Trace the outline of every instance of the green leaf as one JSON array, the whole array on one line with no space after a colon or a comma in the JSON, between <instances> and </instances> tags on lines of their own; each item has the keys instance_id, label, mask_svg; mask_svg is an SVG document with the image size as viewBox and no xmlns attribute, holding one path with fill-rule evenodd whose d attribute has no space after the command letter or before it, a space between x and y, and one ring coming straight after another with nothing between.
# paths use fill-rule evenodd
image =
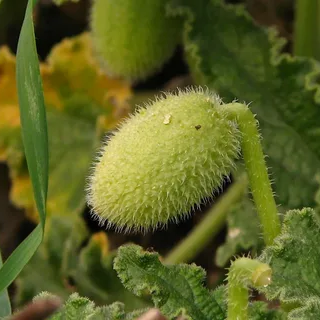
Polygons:
<instances>
[{"instance_id":1,"label":"green leaf","mask_svg":"<svg viewBox=\"0 0 320 320\"><path fill-rule=\"evenodd\" d=\"M0 320L3 316L4 317L11 315L11 305L7 290L4 290L0 295ZM3 263L2 261L2 257L0 252L0 266L1 268Z\"/></svg>"},{"instance_id":2,"label":"green leaf","mask_svg":"<svg viewBox=\"0 0 320 320\"><path fill-rule=\"evenodd\" d=\"M27 163L32 183L36 205L40 216L40 224L33 231L11 255L0 269L0 292L11 284L26 264L31 258L40 244L42 240L45 225L46 213L45 207L46 201L48 181L48 149L47 134L46 117L43 94L34 34L32 16L33 3L36 1L29 0L19 39L17 52L17 83L20 109L21 117L22 133L26 156Z\"/></svg>"},{"instance_id":3,"label":"green leaf","mask_svg":"<svg viewBox=\"0 0 320 320\"><path fill-rule=\"evenodd\" d=\"M32 17L33 1L29 1L23 26L20 35L17 52L17 83L20 111L20 115L23 141L29 172L33 187L35 199L41 222L44 230L45 220L45 211L48 183L48 141L46 115L39 65L36 49Z\"/></svg>"},{"instance_id":4,"label":"green leaf","mask_svg":"<svg viewBox=\"0 0 320 320\"><path fill-rule=\"evenodd\" d=\"M125 320L134 319L141 314L145 310L140 310L133 313L126 313L123 303L116 302L110 305L106 306L99 307L95 305L95 303L91 301L87 298L79 296L79 293L73 293L67 300L64 304L59 311L49 318L51 320L62 320L66 319L71 320L79 320L77 319L86 320L92 319L97 320ZM36 300L45 299L53 295L47 292L43 292L33 299Z\"/></svg>"},{"instance_id":5,"label":"green leaf","mask_svg":"<svg viewBox=\"0 0 320 320\"><path fill-rule=\"evenodd\" d=\"M289 208L300 208L314 205L314 195L317 185L314 179L315 173L319 171L320 165L320 129L318 120L320 116L318 79L320 71L320 66L316 61L303 58L293 58L287 55L278 54L285 41L276 38L274 31L267 31L255 24L242 7L226 5L219 0L171 0L170 10L173 14L185 16L184 46L191 71L198 83L206 85L211 89L216 91L226 100L231 101L236 98L251 104L252 111L257 114L261 130L264 151L268 156L267 160L268 166L272 168L272 177L278 203Z\"/></svg>"},{"instance_id":6,"label":"green leaf","mask_svg":"<svg viewBox=\"0 0 320 320\"><path fill-rule=\"evenodd\" d=\"M267 303L260 301L256 302L250 303L249 308L249 319L252 320L287 320L287 314L283 311L280 309L270 309Z\"/></svg>"},{"instance_id":7,"label":"green leaf","mask_svg":"<svg viewBox=\"0 0 320 320\"><path fill-rule=\"evenodd\" d=\"M20 306L30 301L38 293L42 291L48 291L64 299L66 299L74 290L101 305L111 303L116 301L120 301L126 304L128 310L132 310L138 308L145 308L148 304L147 302L134 296L124 288L112 267L114 257L114 253L110 252L108 246L108 240L106 234L103 232L96 233L90 238L86 246L83 247L83 243L87 241L89 234L84 222L80 217L72 219L57 217L51 217L48 222L46 234L43 242L39 249L31 260L22 271L16 282L17 290L15 297L15 305Z\"/></svg>"},{"instance_id":8,"label":"green leaf","mask_svg":"<svg viewBox=\"0 0 320 320\"><path fill-rule=\"evenodd\" d=\"M85 205L85 190L86 180L95 150L100 137L96 134L96 124L71 114L66 114L66 112L54 110L49 110L48 115L49 135L50 133L49 145L51 149L51 155L49 165L50 181L50 190L48 196L48 214L53 215L67 216L80 214L83 210ZM85 108L90 108L91 104L87 104Z\"/></svg>"},{"instance_id":9,"label":"green leaf","mask_svg":"<svg viewBox=\"0 0 320 320\"><path fill-rule=\"evenodd\" d=\"M17 292L15 296L15 304L20 306L32 300L35 295L42 291L49 291L59 296L64 299L68 297L71 292L67 290L68 280L62 270L62 261L66 243L73 243L73 255L79 250L79 241L83 242L88 235L84 222L80 218L75 220L51 218L48 223L44 240L39 249L22 271L16 282L17 288Z\"/></svg>"},{"instance_id":10,"label":"green leaf","mask_svg":"<svg viewBox=\"0 0 320 320\"><path fill-rule=\"evenodd\" d=\"M218 248L215 259L217 266L224 267L233 256L242 250L246 251L250 250L253 257L257 251L263 247L263 239L261 236L262 233L259 220L257 214L253 201L247 193L238 204L234 205L231 209L227 217L228 231L225 243Z\"/></svg>"},{"instance_id":11,"label":"green leaf","mask_svg":"<svg viewBox=\"0 0 320 320\"><path fill-rule=\"evenodd\" d=\"M155 253L143 252L141 247L134 245L127 245L119 248L117 257L115 260L114 267L117 271L120 278L126 288L139 296L143 295L147 292L151 293L155 307L159 308L163 314L172 319L181 314L185 315L189 319L197 320L204 319L226 319L227 313L227 307L226 286L221 286L212 292L203 287L203 283L205 274L203 269L194 265L181 264L163 266L159 260L159 255ZM280 320L285 319L283 311L269 310L268 305L262 302L254 302L250 303L249 314L249 320Z\"/></svg>"},{"instance_id":12,"label":"green leaf","mask_svg":"<svg viewBox=\"0 0 320 320\"><path fill-rule=\"evenodd\" d=\"M274 299L278 298L283 302L292 304L303 306L289 313L289 318L303 320L320 318L320 284L319 280L320 268L320 253L319 249L320 235L320 222L318 217L312 209L307 208L300 211L296 210L289 211L286 215L283 223L282 232L276 239L274 245L266 248L261 257L262 260L270 265L273 271L272 279L272 283L264 290L270 299Z\"/></svg>"},{"instance_id":13,"label":"green leaf","mask_svg":"<svg viewBox=\"0 0 320 320\"><path fill-rule=\"evenodd\" d=\"M124 286L138 296L142 296L147 292L152 293L152 299L156 307L160 309L163 314L171 319L181 314L186 315L191 319L208 319L213 320L218 319L225 320L225 313L213 295L207 289L203 287L203 282L205 277L205 273L203 269L194 265L189 265L183 264L166 266L162 265L159 259L159 255L155 253L143 252L141 247L133 245L119 247L117 256L114 263L114 267L118 274Z\"/></svg>"}]
</instances>

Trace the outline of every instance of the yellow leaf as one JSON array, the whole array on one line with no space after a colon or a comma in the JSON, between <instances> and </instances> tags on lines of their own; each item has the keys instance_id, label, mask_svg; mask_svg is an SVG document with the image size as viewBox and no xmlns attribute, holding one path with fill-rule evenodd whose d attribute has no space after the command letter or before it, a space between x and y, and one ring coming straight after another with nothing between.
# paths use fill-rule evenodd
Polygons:
<instances>
[{"instance_id":1,"label":"yellow leaf","mask_svg":"<svg viewBox=\"0 0 320 320\"><path fill-rule=\"evenodd\" d=\"M102 231L94 234L93 233L91 240L95 243L100 247L101 251L103 257L107 256L109 252L109 242L107 236L105 232Z\"/></svg>"},{"instance_id":2,"label":"yellow leaf","mask_svg":"<svg viewBox=\"0 0 320 320\"><path fill-rule=\"evenodd\" d=\"M16 89L15 70L16 64L15 57L13 56L8 48L4 46L0 48L0 101L1 105L4 104L18 105L18 101ZM1 113L2 115L2 110Z\"/></svg>"},{"instance_id":3,"label":"yellow leaf","mask_svg":"<svg viewBox=\"0 0 320 320\"><path fill-rule=\"evenodd\" d=\"M110 107L110 101L112 100L119 106L127 102L131 95L131 89L125 82L118 80L109 78L101 71L92 51L92 47L91 38L87 32L81 35L73 38L63 40L60 44L54 47L47 59L48 67L46 71L50 74L48 80L54 88L60 88L61 96L66 96L70 92L83 92L87 94L96 102L107 108ZM50 99L48 102L51 103Z\"/></svg>"},{"instance_id":4,"label":"yellow leaf","mask_svg":"<svg viewBox=\"0 0 320 320\"><path fill-rule=\"evenodd\" d=\"M53 48L46 61L40 64L48 121L50 158L49 169L49 189L47 207L48 214L70 215L80 213L84 205L84 182L93 154L95 141L102 131L113 129L122 118L128 115L129 109L128 101L132 96L131 88L125 82L107 77L100 69L93 53L90 36L87 32L79 36L64 40ZM8 161L12 183L10 198L15 205L26 210L28 216L33 220L37 220L38 216L34 203L32 189L24 159L20 130L20 123L15 74L16 62L15 57L7 47L0 47L0 161Z\"/></svg>"},{"instance_id":5,"label":"yellow leaf","mask_svg":"<svg viewBox=\"0 0 320 320\"><path fill-rule=\"evenodd\" d=\"M35 204L34 202L32 189L31 182L28 176L26 175L22 175L15 178L13 178L13 182L12 187L10 191L10 198L13 203L19 208L24 208L28 217L32 218L32 220L37 221L37 213L35 210Z\"/></svg>"}]
</instances>

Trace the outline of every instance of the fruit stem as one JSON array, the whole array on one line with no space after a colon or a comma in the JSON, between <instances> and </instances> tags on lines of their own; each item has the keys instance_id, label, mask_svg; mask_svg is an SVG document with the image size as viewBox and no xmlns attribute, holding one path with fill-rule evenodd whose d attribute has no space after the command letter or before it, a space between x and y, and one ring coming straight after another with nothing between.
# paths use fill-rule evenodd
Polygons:
<instances>
[{"instance_id":1,"label":"fruit stem","mask_svg":"<svg viewBox=\"0 0 320 320\"><path fill-rule=\"evenodd\" d=\"M271 268L266 264L259 261L243 257L232 262L228 275L228 305L227 320L248 320L249 293L249 286L257 287L266 286L271 283Z\"/></svg>"},{"instance_id":2,"label":"fruit stem","mask_svg":"<svg viewBox=\"0 0 320 320\"><path fill-rule=\"evenodd\" d=\"M251 190L257 210L263 229L264 240L267 245L271 245L275 237L279 235L281 226L276 204L274 198L262 149L260 141L260 135L258 131L258 123L250 109L246 105L238 103L231 103L221 106L231 119L236 121L242 135L241 140L241 147Z\"/></svg>"},{"instance_id":3,"label":"fruit stem","mask_svg":"<svg viewBox=\"0 0 320 320\"><path fill-rule=\"evenodd\" d=\"M188 262L194 258L221 229L225 222L228 213L232 204L237 202L243 195L247 189L248 179L246 174L242 174L237 181L234 182L202 220L191 232L188 236L184 239L168 254L164 260L164 263L169 264L175 264L184 262Z\"/></svg>"},{"instance_id":4,"label":"fruit stem","mask_svg":"<svg viewBox=\"0 0 320 320\"><path fill-rule=\"evenodd\" d=\"M298 56L309 57L314 58L320 60L320 39L319 41L320 33L320 0L297 0L295 7L294 37L294 42L293 40L294 48L294 54Z\"/></svg>"}]
</instances>

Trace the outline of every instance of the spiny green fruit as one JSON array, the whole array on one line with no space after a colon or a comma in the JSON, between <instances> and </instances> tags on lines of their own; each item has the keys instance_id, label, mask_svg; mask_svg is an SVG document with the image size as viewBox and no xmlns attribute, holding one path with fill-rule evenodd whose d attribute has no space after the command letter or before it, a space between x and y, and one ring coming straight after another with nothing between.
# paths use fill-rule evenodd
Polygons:
<instances>
[{"instance_id":1,"label":"spiny green fruit","mask_svg":"<svg viewBox=\"0 0 320 320\"><path fill-rule=\"evenodd\" d=\"M240 135L235 122L228 120L226 110L217 96L204 91L200 88L196 90L190 89L184 92L180 91L177 95L167 94L165 98L159 98L153 104L140 109L124 123L103 148L95 166L89 184L88 201L97 217L102 223L106 220L109 225L114 225L119 229L144 231L149 228L154 229L165 224L170 220L176 221L188 215L202 201L210 197L214 189L219 188L224 175L228 175L240 150Z\"/></svg>"},{"instance_id":2,"label":"spiny green fruit","mask_svg":"<svg viewBox=\"0 0 320 320\"><path fill-rule=\"evenodd\" d=\"M161 67L170 57L173 53L180 39L181 31L181 21L177 18L166 17L166 6L168 0L95 0L92 7L91 26L94 46L98 55L99 55L106 70L110 75L119 76L132 81L145 78Z\"/></svg>"}]
</instances>

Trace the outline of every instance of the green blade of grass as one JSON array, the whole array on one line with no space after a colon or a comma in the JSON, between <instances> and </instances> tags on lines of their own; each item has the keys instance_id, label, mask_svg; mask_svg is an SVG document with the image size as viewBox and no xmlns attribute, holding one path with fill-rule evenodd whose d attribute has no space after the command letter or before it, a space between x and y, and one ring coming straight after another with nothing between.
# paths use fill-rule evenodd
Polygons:
<instances>
[{"instance_id":1,"label":"green blade of grass","mask_svg":"<svg viewBox=\"0 0 320 320\"><path fill-rule=\"evenodd\" d=\"M0 295L0 318L5 317L11 315L11 306L10 301L7 290L4 290ZM2 257L0 252L0 267L2 267ZM0 4L1 2L1 0L0 0Z\"/></svg>"},{"instance_id":2,"label":"green blade of grass","mask_svg":"<svg viewBox=\"0 0 320 320\"><path fill-rule=\"evenodd\" d=\"M28 168L33 188L36 203L40 218L40 223L33 231L18 247L5 262L0 270L0 292L7 288L15 279L22 269L28 262L35 252L42 240L44 231L46 214L46 203L48 179L48 146L46 116L43 93L36 47L32 15L33 15L33 5L37 2L34 0L29 0L27 7L24 21L22 27L18 44L17 57L17 84L19 100L22 134Z\"/></svg>"},{"instance_id":3,"label":"green blade of grass","mask_svg":"<svg viewBox=\"0 0 320 320\"><path fill-rule=\"evenodd\" d=\"M10 256L5 262L0 270L0 288L1 292L9 286L15 279L23 268L28 262L31 258L42 241L42 237L43 233L41 223L36 228L19 246Z\"/></svg>"},{"instance_id":4,"label":"green blade of grass","mask_svg":"<svg viewBox=\"0 0 320 320\"><path fill-rule=\"evenodd\" d=\"M33 29L32 12L33 5L31 0L29 0L24 21L19 40L17 52L17 86L19 99L22 134L26 158L30 177L32 182L35 200L40 217L41 224L44 226L45 222L45 207L47 194L48 180L48 144L46 116L43 93L38 60L34 33Z\"/></svg>"}]
</instances>

